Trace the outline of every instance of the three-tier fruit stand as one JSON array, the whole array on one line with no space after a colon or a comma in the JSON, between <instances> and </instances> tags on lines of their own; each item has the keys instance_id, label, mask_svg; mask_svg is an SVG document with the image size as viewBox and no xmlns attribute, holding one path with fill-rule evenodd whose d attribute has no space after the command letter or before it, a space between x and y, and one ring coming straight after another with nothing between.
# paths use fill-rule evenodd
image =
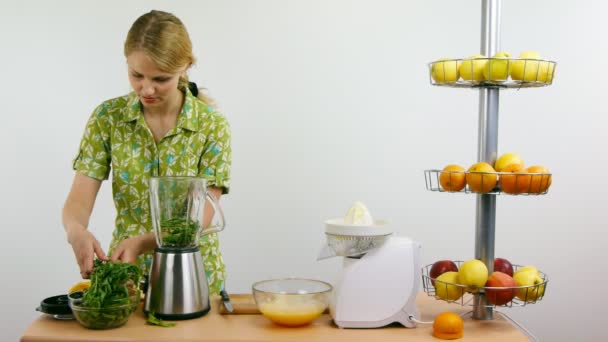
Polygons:
<instances>
[{"instance_id":1,"label":"three-tier fruit stand","mask_svg":"<svg viewBox=\"0 0 608 342\"><path fill-rule=\"evenodd\" d=\"M441 86L479 89L478 161L494 165L497 156L499 99L500 90L510 88L523 88L547 86L552 83L556 62L536 58L514 58L496 59L491 57L500 51L500 38L501 0L482 0L481 54L486 57L470 60L455 59L435 61L429 64L431 84ZM475 258L482 261L491 273L494 267L495 223L496 201L497 195L506 193L498 182L491 190L481 193L468 185L462 190L452 191L441 186L440 181L441 170L425 170L426 188L431 191L470 193L476 194L476 213ZM549 279L544 273L540 272L543 282L530 287L497 288L481 288L471 291L464 286L456 284L448 284L459 287L464 292L472 292L472 318L480 320L492 320L495 305L489 302L486 296L487 289L501 289L515 293L523 291L524 295L515 298L502 306L525 305L541 299ZM551 181L551 173L529 173L523 172L515 174L499 172L491 173L495 177L513 177L514 184L528 179L528 187L509 194L526 195L541 195L546 193ZM459 68L462 77L462 67L472 69L464 71L469 75L473 75L474 62L483 62L491 76L491 63L506 63L507 69L516 67L523 68L523 73L519 76L475 78L462 78L450 73ZM423 285L426 292L437 297L435 279L429 277L430 264L423 269ZM533 188L529 180L535 176L538 186ZM527 291L537 293L534 297L527 298ZM460 299L461 304L467 304L464 299ZM461 172L468 176L469 172ZM521 266L515 265L516 270ZM454 63L450 69L450 63Z\"/></svg>"}]
</instances>

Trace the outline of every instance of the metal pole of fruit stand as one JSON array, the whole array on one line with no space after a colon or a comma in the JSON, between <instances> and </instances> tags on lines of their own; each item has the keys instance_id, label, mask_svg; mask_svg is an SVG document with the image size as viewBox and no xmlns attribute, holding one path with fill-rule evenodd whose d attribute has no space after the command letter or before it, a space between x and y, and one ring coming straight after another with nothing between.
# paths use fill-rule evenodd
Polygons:
<instances>
[{"instance_id":1,"label":"metal pole of fruit stand","mask_svg":"<svg viewBox=\"0 0 608 342\"><path fill-rule=\"evenodd\" d=\"M479 99L478 159L493 165L496 159L497 152L499 88L481 88ZM476 204L476 222L475 257L485 263L490 273L493 271L495 238L496 195L478 194ZM500 43L500 16L501 0L482 0L481 47L481 54L490 57L499 51ZM493 320L493 308L488 304L485 293L477 293L474 298L473 318L480 320Z\"/></svg>"}]
</instances>

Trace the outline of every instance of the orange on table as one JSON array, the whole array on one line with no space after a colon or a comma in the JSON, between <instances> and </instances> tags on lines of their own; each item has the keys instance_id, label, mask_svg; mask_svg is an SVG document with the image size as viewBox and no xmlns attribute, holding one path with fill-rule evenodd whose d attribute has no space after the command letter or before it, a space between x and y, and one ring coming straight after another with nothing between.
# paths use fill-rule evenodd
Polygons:
<instances>
[{"instance_id":1,"label":"orange on table","mask_svg":"<svg viewBox=\"0 0 608 342\"><path fill-rule=\"evenodd\" d=\"M463 338L463 333L464 327L462 318L457 314L449 311L447 312L443 312L436 316L433 325L433 336L441 339L445 339L449 340Z\"/></svg>"},{"instance_id":2,"label":"orange on table","mask_svg":"<svg viewBox=\"0 0 608 342\"><path fill-rule=\"evenodd\" d=\"M485 162L478 162L469 167L466 176L466 181L472 191L480 193L486 193L492 190L496 185L498 178L493 167L489 164Z\"/></svg>"},{"instance_id":3,"label":"orange on table","mask_svg":"<svg viewBox=\"0 0 608 342\"><path fill-rule=\"evenodd\" d=\"M450 164L443 168L439 178L440 184L445 190L454 192L462 190L466 184L465 170L462 166L454 164Z\"/></svg>"},{"instance_id":4,"label":"orange on table","mask_svg":"<svg viewBox=\"0 0 608 342\"><path fill-rule=\"evenodd\" d=\"M527 176L518 174L526 171L521 164L509 164L508 166L504 167L502 172L505 172L505 174L501 174L499 180L500 185L503 192L510 194L517 194L522 192L517 185L519 177L523 177Z\"/></svg>"}]
</instances>

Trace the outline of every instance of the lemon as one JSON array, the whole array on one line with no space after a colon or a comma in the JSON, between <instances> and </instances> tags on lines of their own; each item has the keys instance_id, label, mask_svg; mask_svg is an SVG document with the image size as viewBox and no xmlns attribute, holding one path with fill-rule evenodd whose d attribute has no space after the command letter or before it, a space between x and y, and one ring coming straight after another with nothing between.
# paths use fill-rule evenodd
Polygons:
<instances>
[{"instance_id":1,"label":"lemon","mask_svg":"<svg viewBox=\"0 0 608 342\"><path fill-rule=\"evenodd\" d=\"M485 79L495 81L503 81L507 79L510 73L510 67L508 58L511 58L511 54L507 52L497 52L492 58L488 60L488 67L483 67L483 74Z\"/></svg>"},{"instance_id":2,"label":"lemon","mask_svg":"<svg viewBox=\"0 0 608 342\"><path fill-rule=\"evenodd\" d=\"M516 153L510 152L508 152L503 154L496 160L494 165L494 169L499 172L503 172L503 171L508 165L513 164L520 164L522 168L524 166L524 162L522 158Z\"/></svg>"},{"instance_id":3,"label":"lemon","mask_svg":"<svg viewBox=\"0 0 608 342\"><path fill-rule=\"evenodd\" d=\"M530 82L535 81L539 81L543 82L547 80L549 64L548 62L540 62L541 57L539 53L535 51L525 51L520 54L519 59L513 62L511 66L510 75L513 80L525 81Z\"/></svg>"},{"instance_id":4,"label":"lemon","mask_svg":"<svg viewBox=\"0 0 608 342\"><path fill-rule=\"evenodd\" d=\"M437 83L454 82L458 80L460 76L459 73L460 61L455 60L446 58L442 58L432 64L431 69L431 76Z\"/></svg>"},{"instance_id":5,"label":"lemon","mask_svg":"<svg viewBox=\"0 0 608 342\"><path fill-rule=\"evenodd\" d=\"M483 55L478 54L469 57L463 61L460 65L459 70L460 75L464 80L473 81L480 81L484 80L484 68L486 68L487 63L488 59Z\"/></svg>"}]
</instances>

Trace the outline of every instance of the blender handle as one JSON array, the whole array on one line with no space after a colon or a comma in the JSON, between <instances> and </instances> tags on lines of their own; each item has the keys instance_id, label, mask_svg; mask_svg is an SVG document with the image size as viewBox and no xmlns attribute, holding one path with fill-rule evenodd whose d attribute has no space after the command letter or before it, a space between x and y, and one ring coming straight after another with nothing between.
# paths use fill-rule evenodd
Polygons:
<instances>
[{"instance_id":1,"label":"blender handle","mask_svg":"<svg viewBox=\"0 0 608 342\"><path fill-rule=\"evenodd\" d=\"M208 199L214 210L214 214L212 218L219 213L219 217L220 221L218 224L205 229L204 227L201 232L201 236L222 231L225 227L225 220L223 212L219 204L214 196L210 192L206 191L206 195L204 196Z\"/></svg>"}]
</instances>

